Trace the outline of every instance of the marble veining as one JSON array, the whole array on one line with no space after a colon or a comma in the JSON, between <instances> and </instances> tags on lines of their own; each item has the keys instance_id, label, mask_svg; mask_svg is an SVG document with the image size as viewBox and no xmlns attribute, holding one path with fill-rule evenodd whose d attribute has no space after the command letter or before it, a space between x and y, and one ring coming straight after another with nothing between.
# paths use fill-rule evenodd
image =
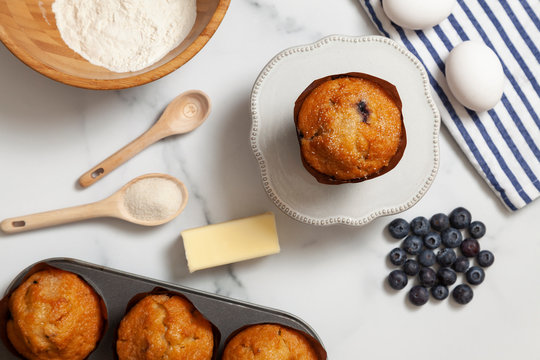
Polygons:
<instances>
[{"instance_id":1,"label":"marble veining","mask_svg":"<svg viewBox=\"0 0 540 360\"><path fill-rule=\"evenodd\" d=\"M275 25L277 30L282 31L288 34L304 31L306 29L302 25L297 22L294 18L288 17L283 17L278 10L275 2L267 1L247 0L248 4L255 8L257 12L263 13L273 21Z\"/></svg>"},{"instance_id":2,"label":"marble veining","mask_svg":"<svg viewBox=\"0 0 540 360\"><path fill-rule=\"evenodd\" d=\"M157 81L138 88L107 92L85 90L62 85L31 71L0 44L0 219L99 200L109 195L135 177L149 172L166 172L185 182L191 197L183 214L168 224L150 229L114 219L97 219L16 235L0 234L0 290L2 294L18 272L35 262L49 257L70 257L287 311L306 320L321 337L331 359L379 359L410 358L451 360L458 358L499 359L535 359L540 352L540 288L538 284L540 241L529 227L537 222L540 206L538 201L511 215L502 206L445 129L441 128L439 172L429 190L415 205L402 214L378 218L360 228L336 225L321 227L298 222L279 210L266 194L250 141L250 92L262 68L280 51L334 34L357 36L377 34L356 0L299 0L295 1L233 0L220 28L206 46L182 68ZM465 206L488 226L488 234L480 243L495 253L496 263L486 273L486 281L475 290L475 299L463 309L449 302L431 302L419 310L407 304L405 292L392 292L384 283L389 270L385 255L398 244L385 234L385 224L398 215L410 220L416 216L450 211L457 206ZM189 274L180 233L184 229L267 212L275 212L281 249L280 254ZM81 174L147 130L176 95L190 89L201 89L210 95L214 108L207 122L193 132L156 143L89 188L83 189L75 184ZM456 346L470 343L473 333L476 346Z\"/></svg>"}]
</instances>

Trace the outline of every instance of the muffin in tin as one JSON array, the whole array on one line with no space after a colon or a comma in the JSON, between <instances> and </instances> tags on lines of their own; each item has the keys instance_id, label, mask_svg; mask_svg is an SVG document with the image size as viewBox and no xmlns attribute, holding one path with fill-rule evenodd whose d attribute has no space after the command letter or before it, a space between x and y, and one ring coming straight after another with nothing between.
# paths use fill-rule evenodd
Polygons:
<instances>
[{"instance_id":1,"label":"muffin in tin","mask_svg":"<svg viewBox=\"0 0 540 360\"><path fill-rule=\"evenodd\" d=\"M222 360L280 360L284 359L299 360L321 360L317 350L309 339L299 331L283 326L276 324L260 324L247 327L236 334L226 345L222 356Z\"/></svg>"},{"instance_id":2,"label":"muffin in tin","mask_svg":"<svg viewBox=\"0 0 540 360\"><path fill-rule=\"evenodd\" d=\"M212 325L189 301L180 296L168 294L148 294L134 305L123 318L118 329L116 348L119 360L150 360L157 359L180 360L188 359L193 360L209 360L213 358L214 348L214 338Z\"/></svg>"},{"instance_id":3,"label":"muffin in tin","mask_svg":"<svg viewBox=\"0 0 540 360\"><path fill-rule=\"evenodd\" d=\"M74 273L58 269L51 268L36 272L27 278L9 297L9 310L10 316L6 326L7 337L17 352L25 358L31 360L81 360L86 358L95 348L103 333L106 317L101 299L90 285Z\"/></svg>"},{"instance_id":4,"label":"muffin in tin","mask_svg":"<svg viewBox=\"0 0 540 360\"><path fill-rule=\"evenodd\" d=\"M306 88L296 101L294 111L294 118L303 166L322 184L338 184L359 182L382 175L396 166L403 154L406 144L406 135L402 113L402 103L396 88L386 81L370 75L361 73L349 73L329 76L315 81Z\"/></svg>"}]
</instances>

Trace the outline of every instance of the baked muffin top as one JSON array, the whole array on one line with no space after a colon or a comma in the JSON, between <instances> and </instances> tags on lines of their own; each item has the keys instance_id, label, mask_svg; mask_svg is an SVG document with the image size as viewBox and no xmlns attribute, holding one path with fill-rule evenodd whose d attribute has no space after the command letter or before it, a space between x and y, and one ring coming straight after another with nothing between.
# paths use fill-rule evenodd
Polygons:
<instances>
[{"instance_id":1,"label":"baked muffin top","mask_svg":"<svg viewBox=\"0 0 540 360\"><path fill-rule=\"evenodd\" d=\"M390 93L381 85L383 81L374 81L375 77L347 76L338 76L324 81L311 90L304 99L298 112L295 116L295 120L303 161L316 172L327 176L328 183L337 183L359 181L378 175L393 159L399 153L404 134L401 110L401 102L397 94Z\"/></svg>"},{"instance_id":2,"label":"baked muffin top","mask_svg":"<svg viewBox=\"0 0 540 360\"><path fill-rule=\"evenodd\" d=\"M242 360L246 359L253 360L319 360L317 353L306 337L299 332L289 328L273 324L262 324L250 326L237 334L227 343L221 360Z\"/></svg>"},{"instance_id":3,"label":"baked muffin top","mask_svg":"<svg viewBox=\"0 0 540 360\"><path fill-rule=\"evenodd\" d=\"M120 360L136 360L140 359L149 360L157 359L180 360L211 360L213 353L214 343L212 326L194 307L190 302L180 296L158 295L148 295L137 303L122 320L118 330L117 353Z\"/></svg>"},{"instance_id":4,"label":"baked muffin top","mask_svg":"<svg viewBox=\"0 0 540 360\"><path fill-rule=\"evenodd\" d=\"M10 341L17 351L28 360L56 360L61 359L72 360L85 359L94 348L101 337L104 321L100 299L93 289L84 281L75 274L57 269L49 269L34 273L13 292L9 299L9 308L12 318L7 321L7 334Z\"/></svg>"}]
</instances>

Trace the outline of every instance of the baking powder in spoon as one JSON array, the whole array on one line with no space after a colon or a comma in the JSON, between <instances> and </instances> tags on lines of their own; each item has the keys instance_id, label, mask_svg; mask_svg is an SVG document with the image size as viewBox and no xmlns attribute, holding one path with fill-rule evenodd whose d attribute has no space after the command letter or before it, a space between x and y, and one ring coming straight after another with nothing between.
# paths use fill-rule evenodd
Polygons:
<instances>
[{"instance_id":1,"label":"baking powder in spoon","mask_svg":"<svg viewBox=\"0 0 540 360\"><path fill-rule=\"evenodd\" d=\"M140 179L127 188L124 197L124 204L131 215L136 219L150 221L157 221L169 218L177 212L182 204L183 195L177 184L170 180L154 177Z\"/></svg>"}]
</instances>

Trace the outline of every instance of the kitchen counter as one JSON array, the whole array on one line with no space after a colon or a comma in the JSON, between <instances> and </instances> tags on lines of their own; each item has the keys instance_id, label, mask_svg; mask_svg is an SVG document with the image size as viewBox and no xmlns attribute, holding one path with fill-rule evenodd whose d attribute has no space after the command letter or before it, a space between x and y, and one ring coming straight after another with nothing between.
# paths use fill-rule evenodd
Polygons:
<instances>
[{"instance_id":1,"label":"kitchen counter","mask_svg":"<svg viewBox=\"0 0 540 360\"><path fill-rule=\"evenodd\" d=\"M331 359L480 359L537 359L540 353L540 282L540 237L536 228L540 217L540 200L513 214L506 210L467 160L443 126L440 137L440 170L429 191L415 206L398 216L409 220L419 215L429 216L463 206L488 226L488 233L480 242L482 247L494 251L496 263L486 271L486 281L475 289L474 300L464 307L447 300L414 307L406 300L406 290L399 292L389 289L385 279L391 268L385 257L397 243L388 236L384 226L394 217L380 218L363 227L332 226L317 227L297 222L281 212L265 194L249 141L250 120L249 105L250 91L259 72L274 55L288 47L313 42L329 34L366 35L377 33L356 0L304 0L300 1L234 0L221 26L205 48L183 67L162 79L134 89L104 92L78 89L55 82L29 69L0 45L0 219L91 202L107 197L134 177L155 171L174 175L185 183L191 196L184 212L170 223L152 229L113 219L98 219L15 235L0 234L0 290L2 294L17 273L34 262L51 257L70 257L287 311L307 321L320 335ZM180 232L185 229L266 212L275 212L281 247L281 254L188 274ZM197 131L158 142L91 187L83 190L76 182L79 176L148 129L175 95L189 89L200 89L208 93L214 103L210 118Z\"/></svg>"}]
</instances>

